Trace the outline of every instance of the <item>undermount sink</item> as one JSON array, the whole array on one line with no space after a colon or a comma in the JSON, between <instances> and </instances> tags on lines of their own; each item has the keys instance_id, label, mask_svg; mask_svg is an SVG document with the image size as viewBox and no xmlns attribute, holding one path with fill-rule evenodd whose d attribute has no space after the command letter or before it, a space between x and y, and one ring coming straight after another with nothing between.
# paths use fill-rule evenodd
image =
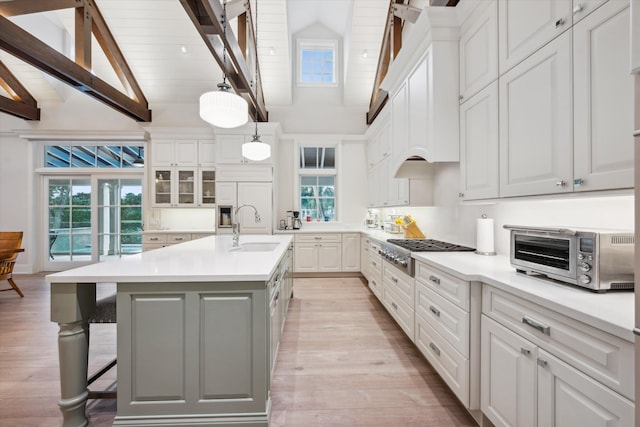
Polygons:
<instances>
[{"instance_id":1,"label":"undermount sink","mask_svg":"<svg viewBox=\"0 0 640 427\"><path fill-rule=\"evenodd\" d=\"M239 246L230 248L230 251L255 252L269 252L275 250L275 248L279 246L279 243L275 242L246 242L248 243L243 243Z\"/></svg>"}]
</instances>

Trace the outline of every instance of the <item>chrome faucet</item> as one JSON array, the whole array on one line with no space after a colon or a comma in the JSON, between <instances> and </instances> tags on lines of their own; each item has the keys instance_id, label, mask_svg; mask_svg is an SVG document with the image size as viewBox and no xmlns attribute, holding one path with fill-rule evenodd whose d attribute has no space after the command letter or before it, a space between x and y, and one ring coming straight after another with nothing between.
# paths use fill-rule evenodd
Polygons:
<instances>
[{"instance_id":1,"label":"chrome faucet","mask_svg":"<svg viewBox=\"0 0 640 427\"><path fill-rule=\"evenodd\" d=\"M261 223L261 218L257 210L254 205L248 204L244 204L236 208L235 213L233 217L232 227L233 235L233 240L232 247L238 247L239 245L240 226L238 214L241 208L245 207L249 207L253 209L255 213L255 223Z\"/></svg>"}]
</instances>

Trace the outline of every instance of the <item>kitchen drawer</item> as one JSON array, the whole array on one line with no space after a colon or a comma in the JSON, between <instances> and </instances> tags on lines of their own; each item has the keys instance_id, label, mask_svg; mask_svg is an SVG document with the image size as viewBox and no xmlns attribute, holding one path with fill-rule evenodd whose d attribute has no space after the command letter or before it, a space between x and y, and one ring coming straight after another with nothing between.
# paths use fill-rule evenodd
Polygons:
<instances>
[{"instance_id":1,"label":"kitchen drawer","mask_svg":"<svg viewBox=\"0 0 640 427\"><path fill-rule=\"evenodd\" d=\"M385 262L383 268L383 282L385 289L392 288L395 294L399 296L405 303L414 308L414 282L413 278L407 275L389 264L390 263Z\"/></svg>"},{"instance_id":2,"label":"kitchen drawer","mask_svg":"<svg viewBox=\"0 0 640 427\"><path fill-rule=\"evenodd\" d=\"M382 259L380 255L377 255L370 252L369 259L369 269L370 273L382 279Z\"/></svg>"},{"instance_id":3,"label":"kitchen drawer","mask_svg":"<svg viewBox=\"0 0 640 427\"><path fill-rule=\"evenodd\" d=\"M574 367L630 399L634 401L634 349L633 344L559 313L535 304L487 285L483 285L482 306L483 313L563 360Z\"/></svg>"},{"instance_id":4,"label":"kitchen drawer","mask_svg":"<svg viewBox=\"0 0 640 427\"><path fill-rule=\"evenodd\" d=\"M416 280L425 284L436 292L466 311L470 309L470 283L462 280L425 264L421 262L416 262Z\"/></svg>"},{"instance_id":5,"label":"kitchen drawer","mask_svg":"<svg viewBox=\"0 0 640 427\"><path fill-rule=\"evenodd\" d=\"M376 240L372 239L369 238L369 246L371 253L379 254L380 246L380 242Z\"/></svg>"},{"instance_id":6,"label":"kitchen drawer","mask_svg":"<svg viewBox=\"0 0 640 427\"><path fill-rule=\"evenodd\" d=\"M457 397L458 397L465 407L469 407L470 393L470 388L469 384L470 374L469 360L462 355L429 325L429 323L420 316L416 316L415 323L415 343L429 362L440 375Z\"/></svg>"},{"instance_id":7,"label":"kitchen drawer","mask_svg":"<svg viewBox=\"0 0 640 427\"><path fill-rule=\"evenodd\" d=\"M382 303L383 301L383 287L381 282L380 282L378 277L372 277L372 278L368 280L368 285L371 290Z\"/></svg>"},{"instance_id":8,"label":"kitchen drawer","mask_svg":"<svg viewBox=\"0 0 640 427\"><path fill-rule=\"evenodd\" d=\"M142 251L145 252L151 250L157 249L160 248L165 247L168 245L165 243L144 243L142 246Z\"/></svg>"},{"instance_id":9,"label":"kitchen drawer","mask_svg":"<svg viewBox=\"0 0 640 427\"><path fill-rule=\"evenodd\" d=\"M167 243L171 244L175 244L180 243L191 240L191 234L187 233L172 233L167 235Z\"/></svg>"},{"instance_id":10,"label":"kitchen drawer","mask_svg":"<svg viewBox=\"0 0 640 427\"><path fill-rule=\"evenodd\" d=\"M383 303L388 311L411 340L414 341L414 310L412 304L411 306L406 303L391 290L385 287L383 294Z\"/></svg>"},{"instance_id":11,"label":"kitchen drawer","mask_svg":"<svg viewBox=\"0 0 640 427\"><path fill-rule=\"evenodd\" d=\"M341 233L330 233L322 234L296 234L294 238L295 242L341 242Z\"/></svg>"},{"instance_id":12,"label":"kitchen drawer","mask_svg":"<svg viewBox=\"0 0 640 427\"><path fill-rule=\"evenodd\" d=\"M418 281L415 286L416 290L415 305L416 315L426 321L459 352L466 358L469 358L470 322L468 313L436 293L427 286Z\"/></svg>"},{"instance_id":13,"label":"kitchen drawer","mask_svg":"<svg viewBox=\"0 0 640 427\"><path fill-rule=\"evenodd\" d=\"M167 234L165 233L159 233L153 234L142 234L142 243L144 244L148 243L157 244L166 244L167 242Z\"/></svg>"}]
</instances>

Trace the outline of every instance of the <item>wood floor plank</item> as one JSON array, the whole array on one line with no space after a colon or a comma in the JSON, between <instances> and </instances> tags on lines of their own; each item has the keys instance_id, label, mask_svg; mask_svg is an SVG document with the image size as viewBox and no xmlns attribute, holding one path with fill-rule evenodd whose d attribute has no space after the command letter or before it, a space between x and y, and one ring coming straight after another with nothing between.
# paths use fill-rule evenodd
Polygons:
<instances>
[{"instance_id":1,"label":"wood floor plank","mask_svg":"<svg viewBox=\"0 0 640 427\"><path fill-rule=\"evenodd\" d=\"M476 425L457 399L360 278L297 278L294 282L294 297L291 301L272 383L272 411L270 427L358 426L381 427L447 427ZM0 292L0 427L58 427L61 421L58 402L60 392L57 341L58 326L50 321L50 293L43 274L15 276L25 295L22 299L13 292ZM115 355L116 339L115 325L91 325L89 371L95 371ZM87 411L90 427L106 427L112 424L116 410L116 400L96 400L88 402ZM118 369L112 369L94 385L96 389L114 388ZM99 297L115 291L115 286L99 288Z\"/></svg>"}]
</instances>

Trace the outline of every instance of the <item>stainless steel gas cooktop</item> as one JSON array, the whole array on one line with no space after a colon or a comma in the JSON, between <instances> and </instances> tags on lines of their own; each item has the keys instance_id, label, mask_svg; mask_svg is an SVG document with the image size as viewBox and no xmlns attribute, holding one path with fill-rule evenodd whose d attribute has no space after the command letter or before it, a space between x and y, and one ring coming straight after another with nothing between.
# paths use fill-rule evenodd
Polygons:
<instances>
[{"instance_id":1,"label":"stainless steel gas cooktop","mask_svg":"<svg viewBox=\"0 0 640 427\"><path fill-rule=\"evenodd\" d=\"M441 252L464 251L473 251L476 249L451 243L430 239L388 239L387 243L393 244L401 247L407 249L412 252L426 252L430 251L433 252L437 251Z\"/></svg>"}]
</instances>

